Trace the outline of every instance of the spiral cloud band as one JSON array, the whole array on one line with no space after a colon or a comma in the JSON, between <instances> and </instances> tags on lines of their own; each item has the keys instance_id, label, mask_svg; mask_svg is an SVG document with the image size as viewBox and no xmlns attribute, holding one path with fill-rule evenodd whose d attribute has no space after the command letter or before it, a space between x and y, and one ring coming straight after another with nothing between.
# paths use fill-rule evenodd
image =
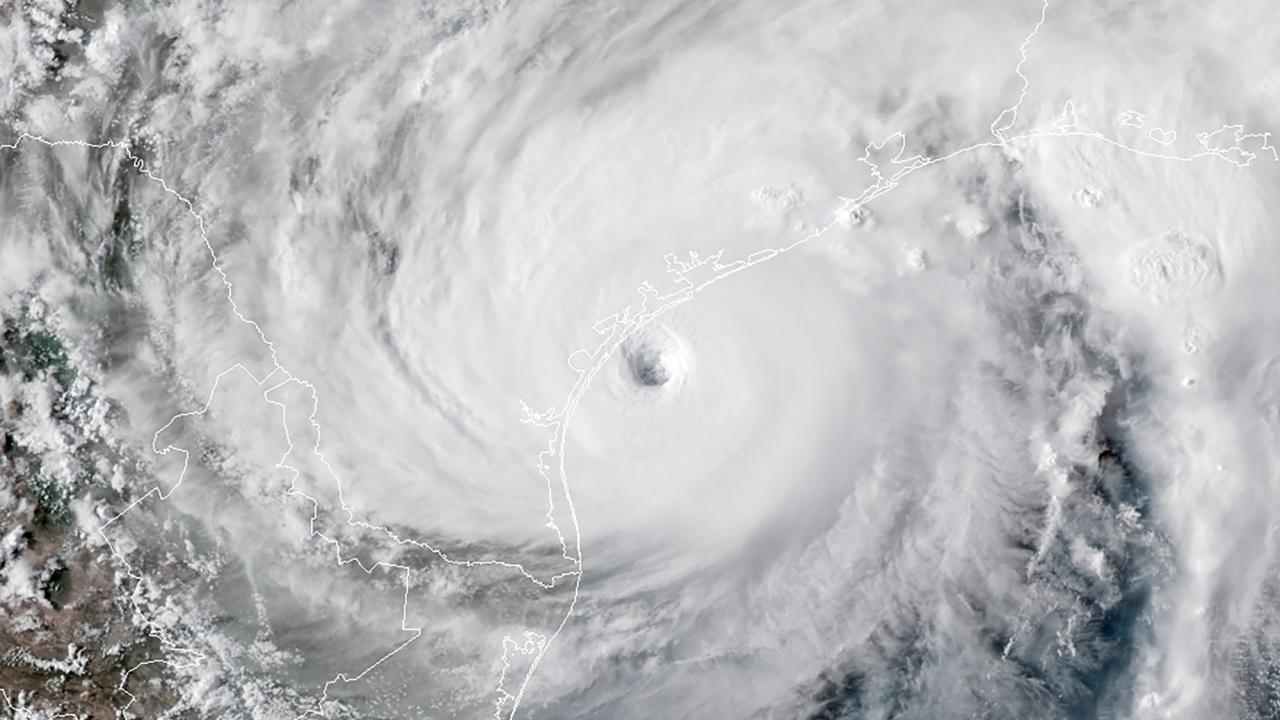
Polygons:
<instances>
[{"instance_id":1,"label":"spiral cloud band","mask_svg":"<svg viewBox=\"0 0 1280 720\"><path fill-rule=\"evenodd\" d=\"M1280 707L1277 545L1280 320L1270 299L1280 260L1272 208L1280 167L1270 141L1279 58L1268 34L1280 12L1264 3L974 2L317 3L29 1L0 4L0 51L9 89L0 93L0 417L5 432L0 481L0 690L13 717L280 718L1275 718Z\"/></svg>"}]
</instances>

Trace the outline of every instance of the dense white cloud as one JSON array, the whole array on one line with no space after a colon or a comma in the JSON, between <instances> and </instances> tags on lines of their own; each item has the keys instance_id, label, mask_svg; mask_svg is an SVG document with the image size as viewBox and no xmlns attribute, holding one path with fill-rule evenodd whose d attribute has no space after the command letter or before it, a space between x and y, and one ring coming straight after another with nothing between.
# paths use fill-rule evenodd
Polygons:
<instances>
[{"instance_id":1,"label":"dense white cloud","mask_svg":"<svg viewBox=\"0 0 1280 720\"><path fill-rule=\"evenodd\" d=\"M74 28L54 10L7 14L0 44L16 79L4 101L8 127L57 138L121 139L127 148L47 147L31 139L4 153L1 288L14 308L36 296L65 316L60 327L94 374L95 391L120 404L108 434L125 447L169 449L138 473L110 475L124 502L160 487L106 533L140 578L138 605L168 644L203 654L172 669L197 710L287 718L325 697L333 715L464 717L510 710L519 691L529 717L1208 717L1263 717L1280 646L1268 600L1275 595L1275 350L1267 290L1280 261L1270 232L1276 169L1264 147L1275 52L1250 30L1276 20L1261 2L1233 17L1221 6L1050 4L1020 66L1018 49L1042 15L1040 2L563 5L210 4L180 0L147 9L114 7ZM59 457L51 390L6 376L0 397L25 396L24 446ZM682 287L667 269L715 256L689 277L784 246L790 251L704 286L644 323L627 323ZM948 159L901 175L864 208L847 202L919 156ZM1002 147L988 130L1027 82L1025 99ZM50 71L56 42L71 48L63 76ZM106 404L80 419L106 429ZM6 589L29 568L8 565ZM1248 58L1227 58L1228 37ZM96 513L78 499L80 525Z\"/></svg>"}]
</instances>

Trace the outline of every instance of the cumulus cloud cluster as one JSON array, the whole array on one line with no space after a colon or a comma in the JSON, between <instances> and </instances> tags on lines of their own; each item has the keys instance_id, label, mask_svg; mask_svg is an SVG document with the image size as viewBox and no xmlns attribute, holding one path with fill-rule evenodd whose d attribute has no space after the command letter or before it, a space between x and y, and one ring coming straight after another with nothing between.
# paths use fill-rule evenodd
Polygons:
<instances>
[{"instance_id":1,"label":"cumulus cloud cluster","mask_svg":"<svg viewBox=\"0 0 1280 720\"><path fill-rule=\"evenodd\" d=\"M176 1L147 6L0 5L0 55L10 67L0 165L0 292L13 324L38 302L85 380L77 393L119 453L67 474L84 542L100 527L130 606L153 638L166 706L206 715L374 717L1179 718L1274 716L1280 635L1276 630L1275 324L1267 297L1280 252L1270 236L1277 167L1266 95L1280 60L1258 29L1279 19L1265 4L969 3L566 3L222 4ZM23 401L23 448L57 458L58 404L37 389L52 380L12 370L0 390ZM25 602L37 569L19 556L0 568L0 602Z\"/></svg>"}]
</instances>

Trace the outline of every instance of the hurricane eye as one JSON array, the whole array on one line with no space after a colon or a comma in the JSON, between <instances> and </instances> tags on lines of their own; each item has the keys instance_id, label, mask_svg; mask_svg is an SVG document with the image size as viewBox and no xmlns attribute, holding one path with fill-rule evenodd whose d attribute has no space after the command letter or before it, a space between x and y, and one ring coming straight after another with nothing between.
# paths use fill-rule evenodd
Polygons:
<instances>
[{"instance_id":1,"label":"hurricane eye","mask_svg":"<svg viewBox=\"0 0 1280 720\"><path fill-rule=\"evenodd\" d=\"M633 348L628 348L624 353L632 378L638 385L656 388L664 385L670 380L670 372L664 363L661 352L655 348L644 346Z\"/></svg>"}]
</instances>

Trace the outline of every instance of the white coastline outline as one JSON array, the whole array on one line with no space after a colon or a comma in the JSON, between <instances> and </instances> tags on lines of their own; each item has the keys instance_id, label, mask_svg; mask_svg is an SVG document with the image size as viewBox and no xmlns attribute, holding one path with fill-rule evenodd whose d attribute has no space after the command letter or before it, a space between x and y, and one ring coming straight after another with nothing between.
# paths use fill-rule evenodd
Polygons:
<instances>
[{"instance_id":1,"label":"white coastline outline","mask_svg":"<svg viewBox=\"0 0 1280 720\"><path fill-rule=\"evenodd\" d=\"M569 353L566 364L579 375L561 409L536 412L521 400L528 423L557 426L559 433L553 453L558 455L561 481L566 498L570 498L564 462L564 443L576 406L590 384L619 346L629 337L663 314L690 300L713 283L777 257L823 235L835 227L844 225L869 203L894 188L911 173L983 148L1008 148L1015 142L1054 138L1076 138L1098 141L1147 158L1189 163L1202 158L1217 157L1241 168L1249 166L1256 155L1247 153L1242 163L1227 155L1234 148L1214 149L1204 142L1205 150L1185 156L1144 151L1096 131L1075 130L1078 121L1074 101L1067 99L1061 119L1049 124L1050 130L1032 130L1012 137L1004 134L1013 127L1030 87L1030 80L1023 72L1030 44L1046 22L1051 0L1043 0L1040 18L1019 46L1020 58L1013 72L1023 81L1017 100L998 115L989 128L995 140L975 143L934 158L915 156L903 159L906 143L904 132L894 132L879 142L869 142L860 161L869 166L874 182L855 197L840 196L841 203L828 223L786 246L753 252L744 259L723 263L723 247L703 257L691 250L686 263L673 253L665 254L667 269L672 281L683 288L660 296L651 281L642 282L637 288L642 300L595 321L593 329L604 338L593 352L582 347ZM896 141L899 149L889 162L903 167L886 179L872 156ZM1270 150L1274 160L1280 161L1280 155L1270 144L1270 132L1242 135L1237 130L1236 139L1261 138L1263 150ZM513 720L527 683L547 649L540 651L516 697L516 704L508 719ZM695 283L686 273L706 265L715 273L710 279ZM566 619L548 639L548 647L570 619L578 598L577 586ZM1242 127L1226 123L1222 130ZM661 303L656 309L648 309L651 302Z\"/></svg>"},{"instance_id":2,"label":"white coastline outline","mask_svg":"<svg viewBox=\"0 0 1280 720\"><path fill-rule=\"evenodd\" d=\"M1246 153L1242 163L1227 154L1234 148L1214 149L1202 140L1205 149L1187 156L1141 150L1096 131L1075 130L1074 105L1069 101L1070 121L1051 126L1053 130L1035 130L1012 136L1005 135L1014 125L1031 83L1022 70L1028 59L1028 47L1046 20L1050 2L1043 0L1039 21L1019 46L1020 59L1014 71L1023 83L1016 102L1003 110L989 128L995 140L976 143L933 158L901 158L907 140L901 131L867 145L861 161L870 166L874 182L855 197L842 197L831 221L787 246L755 252L745 258L722 265L723 249L702 258L691 252L688 264L668 253L667 271L682 288L662 296L647 280L637 288L642 300L599 320L592 328L604 338L594 351L579 349L569 354L568 365L579 374L560 409L537 411L520 400L524 422L552 430L547 448L538 454L537 472L548 482L548 525L559 537L564 557L578 568L541 581L518 564L494 560L458 561L426 543L400 538L388 529L354 520L354 511L342 500L350 525L384 532L396 542L421 546L452 565L495 565L517 570L544 589L554 588L562 578L575 577L573 597L557 629L547 638L527 630L525 645L505 637L495 717L501 717L507 701L513 702L506 717L514 719L530 679L550 646L572 617L583 578L581 538L568 484L564 458L565 440L577 403L621 342L660 316L691 299L715 282L777 257L827 233L843 219L889 191L917 170L984 148L1008 148L1012 143L1050 138L1092 139L1147 158L1185 162L1215 156L1241 168L1250 165L1256 154ZM193 203L151 172L123 141L52 140L22 131L14 142L0 145L0 149L16 150L24 139L50 147L69 146L123 151L137 170L183 204L195 220L214 267L227 290L227 299L238 320L253 327L270 354L274 368L260 381L238 362L218 375L202 410L177 414L154 435L155 439L177 419L207 413L221 378L237 369L247 374L260 387L279 373L285 378L262 392L267 402L285 409L284 405L265 396L284 384L297 383L310 390L314 408L308 419L318 438L313 449L341 490L340 480L319 451L320 427L315 418L318 397L312 384L291 375L280 363L274 346L257 323L242 315L233 297L233 286L207 236L205 222ZM163 455L174 449L184 454L184 469L168 493L155 486L104 523L99 531L135 583L144 581L106 536L106 529L139 503L154 495L164 501L181 485L190 451L170 446L158 449L153 442L153 452ZM576 557L569 555L567 542L554 519L554 494L548 460L555 456L560 484L574 528ZM333 546L340 566L354 562L369 575L379 567L395 568L405 573L405 595L401 630L422 632L420 628L406 627L410 567L381 561L366 567L356 556L343 559L338 541L313 530L312 534ZM532 647L538 649L516 694L503 688L512 653L529 654ZM330 686L338 682L356 682L417 638L416 634L354 677L341 673L327 683L314 708L301 714L300 718L320 712ZM906 165L886 179L871 155L896 141L900 148L891 163ZM151 628L166 651L193 655L191 662L200 662L201 654L169 643L161 628ZM129 674L143 665L161 663L184 667L171 660L148 660L126 670L117 689L130 697L126 710L135 698L124 687ZM1243 135L1238 129L1235 139L1262 138L1262 150L1270 150L1275 161L1280 159L1266 132ZM686 274L707 264L715 274L709 279L695 283ZM276 467L299 472L284 462L294 447L289 439L289 450ZM318 508L318 501L291 486L286 492L307 498ZM1222 130L1243 127L1224 123ZM592 361L585 368L577 357Z\"/></svg>"},{"instance_id":3,"label":"white coastline outline","mask_svg":"<svg viewBox=\"0 0 1280 720\"><path fill-rule=\"evenodd\" d=\"M320 504L315 498L297 489L295 483L301 471L286 462L294 447L285 419L286 405L268 397L271 392L292 383L308 389L313 407L307 419L317 437L312 451L336 484L339 501L350 526L381 532L397 544L421 547L448 564L465 567L492 566L514 570L545 591L556 588L565 577L580 577L580 562L568 554L567 544L553 516L554 504L549 487L548 527L556 533L564 559L574 564L575 569L554 574L547 580L540 579L518 563L492 559L458 560L428 543L399 536L389 529L354 519L355 513L342 496L341 480L320 451L321 428L316 418L319 400L314 385L293 375L280 362L274 345L259 325L241 312L233 296L234 287L208 237L204 218L196 211L193 202L170 187L166 181L154 174L124 141L53 140L23 131L14 142L0 145L0 150L16 150L25 139L50 148L65 147L121 151L137 171L160 186L165 193L179 200L196 221L199 234L226 291L227 300L237 320L253 328L269 352L273 368L260 379L239 362L218 374L201 409L177 414L153 434L152 452L162 456L175 451L184 456L182 469L168 491L156 485L103 522L98 531L137 589L147 579L138 573L107 535L107 530L140 503L152 497L165 501L180 487L189 468L190 451L172 445L158 446L160 435L179 420L208 413L223 377L240 370L260 388L265 402L282 408L282 428L289 447L275 467L293 473L293 479L284 494L302 497L313 504L310 538L318 538L333 547L339 567L354 563L368 576L381 567L403 573L404 595L401 611L401 631L415 633L357 674L339 673L326 683L312 707L298 715L298 720L321 712L330 688L337 683L357 682L421 636L421 628L407 626L411 566L380 561L367 565L357 556L343 557L340 542L315 529ZM125 686L130 675L143 665L163 664L180 669L195 666L205 656L170 639L165 631L148 618L149 634L157 638L166 654L189 656L189 660L160 659L143 661L124 671L116 690L130 699L117 711L126 711L137 699ZM520 645L507 636L503 640L502 669L497 690L495 717L501 714L504 704L514 697L502 687L512 651L528 654L528 645ZM546 638L526 629L527 643L539 638L538 649L546 648ZM132 604L142 617L147 617L134 592ZM279 375L279 381L267 386L267 382Z\"/></svg>"}]
</instances>

